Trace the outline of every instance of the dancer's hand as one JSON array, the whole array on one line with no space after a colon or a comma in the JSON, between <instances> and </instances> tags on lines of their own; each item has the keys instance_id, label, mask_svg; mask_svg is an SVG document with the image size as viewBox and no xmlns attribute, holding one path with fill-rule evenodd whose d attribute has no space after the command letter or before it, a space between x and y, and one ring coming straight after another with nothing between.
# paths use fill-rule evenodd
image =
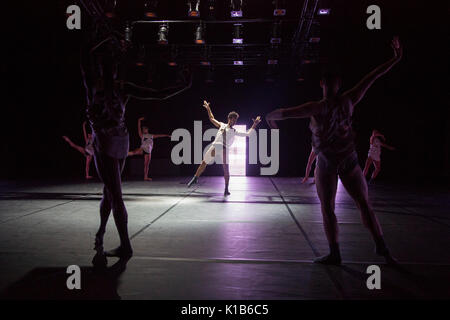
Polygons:
<instances>
[{"instance_id":1,"label":"dancer's hand","mask_svg":"<svg viewBox=\"0 0 450 320\"><path fill-rule=\"evenodd\" d=\"M141 117L137 120L141 121L145 119L145 117Z\"/></svg>"},{"instance_id":2,"label":"dancer's hand","mask_svg":"<svg viewBox=\"0 0 450 320\"><path fill-rule=\"evenodd\" d=\"M205 107L208 111L210 107L210 102L207 102L205 99L203 102L203 107Z\"/></svg>"},{"instance_id":3,"label":"dancer's hand","mask_svg":"<svg viewBox=\"0 0 450 320\"><path fill-rule=\"evenodd\" d=\"M256 119L252 119L253 121L253 126L255 127L261 122L261 118L259 115Z\"/></svg>"},{"instance_id":4,"label":"dancer's hand","mask_svg":"<svg viewBox=\"0 0 450 320\"><path fill-rule=\"evenodd\" d=\"M398 60L400 60L402 57L403 49L402 51L402 46L399 40L398 36L394 36L391 42L391 47L393 48L394 52L394 57Z\"/></svg>"}]
</instances>

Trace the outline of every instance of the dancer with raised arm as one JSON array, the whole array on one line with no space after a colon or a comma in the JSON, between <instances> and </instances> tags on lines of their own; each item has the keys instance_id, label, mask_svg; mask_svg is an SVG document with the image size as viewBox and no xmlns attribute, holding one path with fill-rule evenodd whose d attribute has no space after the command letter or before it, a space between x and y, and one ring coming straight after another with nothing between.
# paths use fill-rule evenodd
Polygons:
<instances>
[{"instance_id":1,"label":"dancer with raised arm","mask_svg":"<svg viewBox=\"0 0 450 320\"><path fill-rule=\"evenodd\" d=\"M85 142L85 146L84 148L72 142L67 136L63 136L63 139L73 148L78 151L85 156L86 160L85 165L85 179L91 179L94 177L89 174L90 169L90 165L94 154L93 141L93 137L91 133L87 133L86 128L86 122L83 122L82 129L83 127L83 133Z\"/></svg>"},{"instance_id":2,"label":"dancer with raised arm","mask_svg":"<svg viewBox=\"0 0 450 320\"><path fill-rule=\"evenodd\" d=\"M154 139L162 137L172 137L168 134L150 134L147 126L141 126L141 122L146 118L142 117L138 119L138 133L141 140L141 146L133 151L128 152L128 156L140 155L144 154L144 181L151 181L152 179L148 177L149 167L151 159L151 154L153 147L154 143Z\"/></svg>"},{"instance_id":3,"label":"dancer with raised arm","mask_svg":"<svg viewBox=\"0 0 450 320\"><path fill-rule=\"evenodd\" d=\"M330 253L314 261L318 263L329 264L341 264L341 257L338 238L338 226L335 211L335 199L337 187L338 177L359 208L364 225L369 229L374 240L377 254L383 256L388 263L395 263L385 243L381 227L368 199L367 183L359 166L354 144L352 125L352 115L355 107L375 81L387 72L402 59L402 47L397 37L394 37L391 43L393 50L393 57L373 70L362 79L356 86L342 94L338 94L341 82L338 76L330 74L323 76L320 83L323 91L323 98L319 101L313 101L291 108L277 109L266 116L269 126L276 129L276 121L292 118L302 118L311 117L310 128L312 132L312 138L314 147L318 153L317 164L315 174L317 191L321 204L324 226L330 249Z\"/></svg>"},{"instance_id":4,"label":"dancer with raised arm","mask_svg":"<svg viewBox=\"0 0 450 320\"><path fill-rule=\"evenodd\" d=\"M373 164L375 169L372 174L370 181L373 181L377 176L381 170L381 146L390 150L395 150L395 148L382 142L381 140L385 141L385 137L379 131L374 129L371 136L370 141L370 146L367 159L365 165L363 172L364 177L366 177L371 165Z\"/></svg>"},{"instance_id":5,"label":"dancer with raised arm","mask_svg":"<svg viewBox=\"0 0 450 320\"><path fill-rule=\"evenodd\" d=\"M229 185L230 173L229 175L228 153L229 149L233 143L235 136L248 137L261 121L260 116L253 120L253 126L246 132L241 132L233 128L240 116L235 111L229 112L227 123L220 122L214 118L213 114L210 107L210 103L204 100L203 105L207 111L209 119L215 127L219 129L214 141L205 154L204 158L197 170L193 178L189 181L188 186L189 187L193 184L198 183L198 179L205 169L207 165L211 163L216 158L216 163L220 163L223 165L223 169L225 182L224 196L230 195L229 189Z\"/></svg>"}]
</instances>

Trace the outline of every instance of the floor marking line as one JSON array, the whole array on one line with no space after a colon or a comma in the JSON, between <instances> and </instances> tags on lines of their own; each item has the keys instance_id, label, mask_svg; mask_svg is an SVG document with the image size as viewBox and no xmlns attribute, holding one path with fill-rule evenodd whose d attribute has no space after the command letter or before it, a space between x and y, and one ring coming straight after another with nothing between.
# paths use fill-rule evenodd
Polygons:
<instances>
[{"instance_id":1,"label":"floor marking line","mask_svg":"<svg viewBox=\"0 0 450 320\"><path fill-rule=\"evenodd\" d=\"M277 192L278 192L290 215L301 232L311 249L316 257L319 257L320 255L316 248L314 246L303 228L299 222L296 218L289 206L286 202L281 192L275 183L272 178L269 178ZM334 285L337 291L340 295L342 299L346 299L348 298L343 289L341 285L335 278L331 272L330 270L330 266L324 265L323 265L331 281Z\"/></svg>"},{"instance_id":2,"label":"floor marking line","mask_svg":"<svg viewBox=\"0 0 450 320\"><path fill-rule=\"evenodd\" d=\"M7 223L7 222L17 220L22 218L25 217L36 214L37 213L47 210L52 209L59 206L67 204L76 200L70 200L53 206L51 206L47 208L40 209L24 215L18 217L14 217L3 221L0 221L0 224Z\"/></svg>"},{"instance_id":3,"label":"floor marking line","mask_svg":"<svg viewBox=\"0 0 450 320\"><path fill-rule=\"evenodd\" d=\"M167 209L161 214L153 220L131 236L130 237L130 241L144 231L158 220L164 216L166 214L172 209L194 192L197 189L195 188L190 192L180 199L175 203Z\"/></svg>"}]
</instances>

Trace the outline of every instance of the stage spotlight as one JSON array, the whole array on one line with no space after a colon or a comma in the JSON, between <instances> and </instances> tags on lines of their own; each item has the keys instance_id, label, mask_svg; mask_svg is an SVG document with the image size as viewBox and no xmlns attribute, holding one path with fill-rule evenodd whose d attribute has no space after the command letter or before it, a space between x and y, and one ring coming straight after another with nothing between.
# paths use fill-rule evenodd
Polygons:
<instances>
[{"instance_id":1,"label":"stage spotlight","mask_svg":"<svg viewBox=\"0 0 450 320\"><path fill-rule=\"evenodd\" d=\"M196 27L195 36L195 43L199 44L203 44L205 43L204 36L204 26L201 24L200 24Z\"/></svg>"},{"instance_id":2,"label":"stage spotlight","mask_svg":"<svg viewBox=\"0 0 450 320\"><path fill-rule=\"evenodd\" d=\"M286 14L286 9L285 1L281 0L276 0L274 1L275 5L275 8L273 14L275 16L285 16Z\"/></svg>"},{"instance_id":3,"label":"stage spotlight","mask_svg":"<svg viewBox=\"0 0 450 320\"><path fill-rule=\"evenodd\" d=\"M233 29L233 44L242 44L243 42L243 25L239 23L240 24L234 24Z\"/></svg>"},{"instance_id":4,"label":"stage spotlight","mask_svg":"<svg viewBox=\"0 0 450 320\"><path fill-rule=\"evenodd\" d=\"M106 17L110 18L114 18L116 16L115 11L117 3L117 1L115 0L107 0L105 3L105 7L104 9Z\"/></svg>"},{"instance_id":5,"label":"stage spotlight","mask_svg":"<svg viewBox=\"0 0 450 320\"><path fill-rule=\"evenodd\" d=\"M157 11L158 1L154 0L149 0L151 1L144 1L144 14L146 17L153 18L157 17Z\"/></svg>"},{"instance_id":6,"label":"stage spotlight","mask_svg":"<svg viewBox=\"0 0 450 320\"><path fill-rule=\"evenodd\" d=\"M199 9L200 5L200 0L196 0L192 1L188 1L188 5L189 9L188 10L188 16L191 17L200 17L200 13Z\"/></svg>"},{"instance_id":7,"label":"stage spotlight","mask_svg":"<svg viewBox=\"0 0 450 320\"><path fill-rule=\"evenodd\" d=\"M330 14L330 10L332 9L327 8L323 8L318 10L318 15L328 15Z\"/></svg>"},{"instance_id":8,"label":"stage spotlight","mask_svg":"<svg viewBox=\"0 0 450 320\"><path fill-rule=\"evenodd\" d=\"M169 25L164 23L160 25L158 33L158 43L162 45L164 45L168 44L168 39Z\"/></svg>"},{"instance_id":9,"label":"stage spotlight","mask_svg":"<svg viewBox=\"0 0 450 320\"><path fill-rule=\"evenodd\" d=\"M124 33L125 37L125 39L127 42L131 42L132 36L132 31L130 23L127 20L125 27Z\"/></svg>"},{"instance_id":10,"label":"stage spotlight","mask_svg":"<svg viewBox=\"0 0 450 320\"><path fill-rule=\"evenodd\" d=\"M278 60L276 59L269 59L267 62L268 65L276 65L278 64Z\"/></svg>"},{"instance_id":11,"label":"stage spotlight","mask_svg":"<svg viewBox=\"0 0 450 320\"><path fill-rule=\"evenodd\" d=\"M243 3L243 0L231 0L231 17L233 18L242 17L243 15L242 7Z\"/></svg>"},{"instance_id":12,"label":"stage spotlight","mask_svg":"<svg viewBox=\"0 0 450 320\"><path fill-rule=\"evenodd\" d=\"M319 43L320 41L320 37L311 37L309 40L310 43Z\"/></svg>"},{"instance_id":13,"label":"stage spotlight","mask_svg":"<svg viewBox=\"0 0 450 320\"><path fill-rule=\"evenodd\" d=\"M234 60L233 63L235 65L244 65L244 64L243 60Z\"/></svg>"},{"instance_id":14,"label":"stage spotlight","mask_svg":"<svg viewBox=\"0 0 450 320\"><path fill-rule=\"evenodd\" d=\"M277 44L281 43L282 39L281 38L281 24L280 22L276 22L272 24L271 38L270 42L273 44Z\"/></svg>"}]
</instances>

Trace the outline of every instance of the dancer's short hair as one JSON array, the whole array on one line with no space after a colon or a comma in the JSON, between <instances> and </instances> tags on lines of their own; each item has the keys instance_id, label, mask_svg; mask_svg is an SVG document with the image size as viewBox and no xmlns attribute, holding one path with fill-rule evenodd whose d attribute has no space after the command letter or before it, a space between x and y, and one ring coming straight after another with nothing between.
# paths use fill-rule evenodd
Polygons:
<instances>
[{"instance_id":1,"label":"dancer's short hair","mask_svg":"<svg viewBox=\"0 0 450 320\"><path fill-rule=\"evenodd\" d=\"M228 114L228 119L233 118L237 118L235 119L239 118L239 114L237 112L233 111Z\"/></svg>"}]
</instances>

